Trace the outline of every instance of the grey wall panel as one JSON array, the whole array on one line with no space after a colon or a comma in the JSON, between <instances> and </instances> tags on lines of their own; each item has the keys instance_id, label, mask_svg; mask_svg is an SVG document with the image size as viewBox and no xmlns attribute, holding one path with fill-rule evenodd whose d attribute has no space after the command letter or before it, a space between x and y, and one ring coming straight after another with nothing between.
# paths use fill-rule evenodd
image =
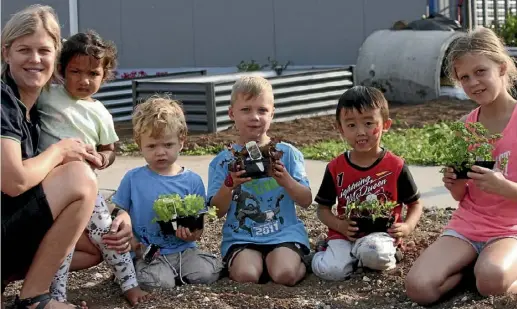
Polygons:
<instances>
[{"instance_id":1,"label":"grey wall panel","mask_svg":"<svg viewBox=\"0 0 517 309\"><path fill-rule=\"evenodd\" d=\"M11 17L15 13L20 10L30 5L35 4L39 4L48 5L54 8L58 16L61 27L62 34L64 37L68 36L70 32L69 19L69 10L68 1L64 0L41 0L37 1L31 0L2 0L1 3L1 22L2 28Z\"/></svg>"},{"instance_id":2,"label":"grey wall panel","mask_svg":"<svg viewBox=\"0 0 517 309\"><path fill-rule=\"evenodd\" d=\"M193 2L189 0L175 0L171 1L157 0L123 0L121 6L121 32L122 44L120 48L124 50L124 54L120 62L122 66L132 68L155 68L188 67L195 66L194 56L193 14Z\"/></svg>"},{"instance_id":3,"label":"grey wall panel","mask_svg":"<svg viewBox=\"0 0 517 309\"><path fill-rule=\"evenodd\" d=\"M119 68L136 68L211 67L233 67L241 61L254 59L264 63L269 55L282 62L290 60L296 65L322 65L353 64L357 60L358 50L365 38L375 30L389 27L398 19L410 21L419 18L426 12L426 0L328 0L322 1L304 0L98 0L78 0L79 30L94 29L104 37L115 42L119 51ZM33 3L45 3L55 7L61 21L64 37L69 35L69 23L68 1L64 0L3 0L2 5L2 25L11 13Z\"/></svg>"},{"instance_id":4,"label":"grey wall panel","mask_svg":"<svg viewBox=\"0 0 517 309\"><path fill-rule=\"evenodd\" d=\"M357 48L363 40L362 1L325 0L323 5L320 1L308 0L284 0L282 1L274 1L275 15L276 44L277 58L284 62L290 60L297 65L305 65L318 64L322 65L343 64L354 64L357 56Z\"/></svg>"},{"instance_id":5,"label":"grey wall panel","mask_svg":"<svg viewBox=\"0 0 517 309\"><path fill-rule=\"evenodd\" d=\"M364 39L376 30L387 29L391 27L397 20L404 20L408 22L419 19L426 14L427 8L427 0L377 0L363 0L364 6Z\"/></svg>"},{"instance_id":6,"label":"grey wall panel","mask_svg":"<svg viewBox=\"0 0 517 309\"><path fill-rule=\"evenodd\" d=\"M275 57L274 35L273 0L221 0L217 1L209 0L193 0L194 6L194 17L195 57L197 66L235 66L242 60L248 61L252 59L262 62L266 62L268 56Z\"/></svg>"},{"instance_id":7,"label":"grey wall panel","mask_svg":"<svg viewBox=\"0 0 517 309\"><path fill-rule=\"evenodd\" d=\"M125 53L131 52L124 49L121 34L121 4L122 0L111 0L107 1L103 0L89 0L87 1L78 1L79 31L85 31L91 29L96 31L105 39L113 41L117 46L119 60L123 58Z\"/></svg>"}]
</instances>

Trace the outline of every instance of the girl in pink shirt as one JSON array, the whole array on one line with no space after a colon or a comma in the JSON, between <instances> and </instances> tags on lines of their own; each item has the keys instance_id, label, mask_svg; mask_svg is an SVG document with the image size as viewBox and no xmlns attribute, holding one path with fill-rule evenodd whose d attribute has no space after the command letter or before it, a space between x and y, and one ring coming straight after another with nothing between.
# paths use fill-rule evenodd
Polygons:
<instances>
[{"instance_id":1,"label":"girl in pink shirt","mask_svg":"<svg viewBox=\"0 0 517 309\"><path fill-rule=\"evenodd\" d=\"M517 69L502 43L492 30L485 28L479 28L460 37L453 43L448 59L449 74L460 83L464 90L479 106L462 120L469 122L480 122L492 133L502 133L503 137L495 143L493 154L496 159L494 170L473 166L473 172L468 173L469 180L457 179L451 169L444 173L443 182L455 200L459 201L459 207L454 213L444 232L415 262L406 279L407 296L421 305L427 305L435 302L459 283L467 267L475 263L474 270L477 288L481 295L498 295L508 293L517 294L517 107L517 101L511 96L510 91L517 79ZM506 166L500 164L507 160Z\"/></svg>"}]
</instances>

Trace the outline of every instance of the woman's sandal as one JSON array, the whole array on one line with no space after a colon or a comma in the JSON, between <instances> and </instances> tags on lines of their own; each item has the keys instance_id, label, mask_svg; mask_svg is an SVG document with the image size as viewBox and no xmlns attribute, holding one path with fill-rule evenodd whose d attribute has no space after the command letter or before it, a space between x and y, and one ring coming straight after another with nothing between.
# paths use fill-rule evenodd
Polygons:
<instances>
[{"instance_id":1,"label":"woman's sandal","mask_svg":"<svg viewBox=\"0 0 517 309\"><path fill-rule=\"evenodd\" d=\"M14 309L26 309L30 306L39 303L36 307L35 309L44 309L47 304L53 300L49 293L39 295L31 298L21 299L17 295L13 307L10 308ZM82 309L82 307L80 306L75 305L71 304L73 306L75 306L75 308Z\"/></svg>"}]
</instances>

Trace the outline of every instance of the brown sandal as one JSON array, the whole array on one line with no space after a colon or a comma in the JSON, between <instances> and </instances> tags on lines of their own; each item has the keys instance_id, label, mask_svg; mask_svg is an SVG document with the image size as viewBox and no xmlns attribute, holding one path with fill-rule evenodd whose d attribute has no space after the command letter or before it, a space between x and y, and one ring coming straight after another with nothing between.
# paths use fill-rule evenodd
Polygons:
<instances>
[{"instance_id":1,"label":"brown sandal","mask_svg":"<svg viewBox=\"0 0 517 309\"><path fill-rule=\"evenodd\" d=\"M21 299L17 295L13 307L10 308L15 309L27 309L27 307L35 304L38 303L38 304L35 309L44 309L47 304L51 301L52 301L52 298L49 293L44 294L40 295L30 298ZM75 306L75 308L82 309L82 307L80 306L75 305L71 304L73 306Z\"/></svg>"}]
</instances>

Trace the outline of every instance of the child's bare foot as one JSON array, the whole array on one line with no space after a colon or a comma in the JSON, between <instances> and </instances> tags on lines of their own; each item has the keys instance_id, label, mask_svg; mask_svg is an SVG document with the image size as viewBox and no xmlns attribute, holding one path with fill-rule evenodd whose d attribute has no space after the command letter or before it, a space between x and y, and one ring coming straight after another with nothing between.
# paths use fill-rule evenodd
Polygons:
<instances>
[{"instance_id":1,"label":"child's bare foot","mask_svg":"<svg viewBox=\"0 0 517 309\"><path fill-rule=\"evenodd\" d=\"M144 291L139 287L137 286L125 292L124 295L131 305L134 306L138 304L146 301L150 298L150 294L149 293Z\"/></svg>"}]
</instances>

